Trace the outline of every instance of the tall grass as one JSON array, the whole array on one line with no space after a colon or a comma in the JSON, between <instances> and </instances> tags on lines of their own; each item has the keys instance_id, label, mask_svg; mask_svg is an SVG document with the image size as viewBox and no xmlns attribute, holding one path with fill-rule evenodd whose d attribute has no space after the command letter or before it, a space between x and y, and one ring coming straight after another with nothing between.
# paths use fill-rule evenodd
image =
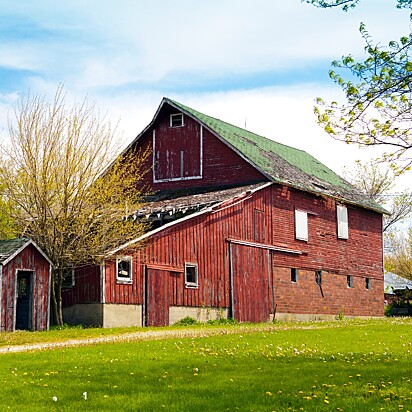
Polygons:
<instances>
[{"instance_id":1,"label":"tall grass","mask_svg":"<svg viewBox=\"0 0 412 412\"><path fill-rule=\"evenodd\" d=\"M95 411L99 410L128 411L300 411L401 411L412 411L412 349L411 318L365 322L341 322L304 325L276 325L271 330L252 332L253 328L243 328L236 334L223 334L218 336L111 344L27 353L0 355L0 380L2 384L0 410L23 411Z\"/></svg>"}]
</instances>

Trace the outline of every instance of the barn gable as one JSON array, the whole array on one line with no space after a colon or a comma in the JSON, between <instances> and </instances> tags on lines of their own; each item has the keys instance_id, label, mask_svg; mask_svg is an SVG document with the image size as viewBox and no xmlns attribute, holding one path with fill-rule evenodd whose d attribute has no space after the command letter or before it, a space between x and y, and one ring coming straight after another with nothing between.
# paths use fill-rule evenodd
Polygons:
<instances>
[{"instance_id":1,"label":"barn gable","mask_svg":"<svg viewBox=\"0 0 412 412\"><path fill-rule=\"evenodd\" d=\"M195 187L215 186L219 184L239 185L262 181L271 181L311 193L328 196L344 203L353 204L382 213L387 213L382 207L306 152L274 141L207 115L173 100L164 97L151 123L136 138L128 147L135 146L149 133L152 137L153 162L152 163L153 175L150 175L153 183L169 182L165 185L154 188L157 190L193 187L189 180L199 180ZM205 174L205 154L208 148L204 141L212 136L230 150L221 157L222 147L213 147L207 157L220 160L213 164L210 171ZM213 173L218 175L217 179L210 178ZM180 185L170 184L182 180ZM175 118L182 122L173 124ZM228 175L230 180L225 180Z\"/></svg>"}]
</instances>

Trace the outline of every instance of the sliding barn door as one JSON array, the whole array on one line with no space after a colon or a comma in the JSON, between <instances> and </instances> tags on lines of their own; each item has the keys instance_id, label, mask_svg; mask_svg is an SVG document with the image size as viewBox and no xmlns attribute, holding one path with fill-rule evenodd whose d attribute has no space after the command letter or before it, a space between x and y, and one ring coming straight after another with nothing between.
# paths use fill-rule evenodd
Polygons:
<instances>
[{"instance_id":1,"label":"sliding barn door","mask_svg":"<svg viewBox=\"0 0 412 412\"><path fill-rule=\"evenodd\" d=\"M271 257L270 250L238 244L230 243L230 249L232 292L232 315L235 320L242 322L265 322L269 320L273 305L273 300L271 274Z\"/></svg>"}]
</instances>

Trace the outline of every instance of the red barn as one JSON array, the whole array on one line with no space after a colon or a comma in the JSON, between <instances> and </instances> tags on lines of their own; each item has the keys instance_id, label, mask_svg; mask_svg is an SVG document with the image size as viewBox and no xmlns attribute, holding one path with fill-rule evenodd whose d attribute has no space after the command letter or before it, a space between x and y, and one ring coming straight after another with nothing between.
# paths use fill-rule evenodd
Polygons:
<instances>
[{"instance_id":1,"label":"red barn","mask_svg":"<svg viewBox=\"0 0 412 412\"><path fill-rule=\"evenodd\" d=\"M50 283L51 269L52 265L49 259L33 241L25 238L0 240L0 331L27 330L45 330L49 328Z\"/></svg>"},{"instance_id":2,"label":"red barn","mask_svg":"<svg viewBox=\"0 0 412 412\"><path fill-rule=\"evenodd\" d=\"M64 292L65 321L107 325L167 325L189 315L200 320L222 316L242 321L260 322L274 319L317 319L334 317L340 313L346 316L383 316L383 278L382 217L383 209L306 152L281 144L206 115L166 98L161 103L152 121L127 148L150 148L152 155L146 165L149 170L145 182L155 193L133 217L152 222L151 230L141 237L110 252L100 268L90 268L76 274L75 284Z\"/></svg>"}]
</instances>

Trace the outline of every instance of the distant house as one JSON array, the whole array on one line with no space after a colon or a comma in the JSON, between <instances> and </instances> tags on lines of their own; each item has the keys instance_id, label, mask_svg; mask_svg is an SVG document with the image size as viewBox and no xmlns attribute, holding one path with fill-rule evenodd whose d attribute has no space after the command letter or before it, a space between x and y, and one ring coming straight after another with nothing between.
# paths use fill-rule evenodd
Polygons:
<instances>
[{"instance_id":1,"label":"distant house","mask_svg":"<svg viewBox=\"0 0 412 412\"><path fill-rule=\"evenodd\" d=\"M384 275L384 289L385 303L386 305L391 304L392 306L390 310L390 315L412 315L412 280L407 279L387 271Z\"/></svg>"},{"instance_id":2,"label":"distant house","mask_svg":"<svg viewBox=\"0 0 412 412\"><path fill-rule=\"evenodd\" d=\"M306 152L276 142L206 115L165 97L151 122L130 144L126 150L134 148L151 149L152 155L145 166L149 169L144 182L154 193L133 216L152 223L151 230L141 237L110 251L100 267L90 267L76 272L74 282L63 294L65 322L99 324L104 326L127 325L169 325L186 316L203 320L220 316L231 317L239 321L263 322L273 319L315 319L332 318L341 312L346 316L383 316L382 215L386 211Z\"/></svg>"},{"instance_id":3,"label":"distant house","mask_svg":"<svg viewBox=\"0 0 412 412\"><path fill-rule=\"evenodd\" d=\"M31 240L24 238L0 241L0 331L27 330L44 330L49 328L49 317L51 262L41 249Z\"/></svg>"}]
</instances>

